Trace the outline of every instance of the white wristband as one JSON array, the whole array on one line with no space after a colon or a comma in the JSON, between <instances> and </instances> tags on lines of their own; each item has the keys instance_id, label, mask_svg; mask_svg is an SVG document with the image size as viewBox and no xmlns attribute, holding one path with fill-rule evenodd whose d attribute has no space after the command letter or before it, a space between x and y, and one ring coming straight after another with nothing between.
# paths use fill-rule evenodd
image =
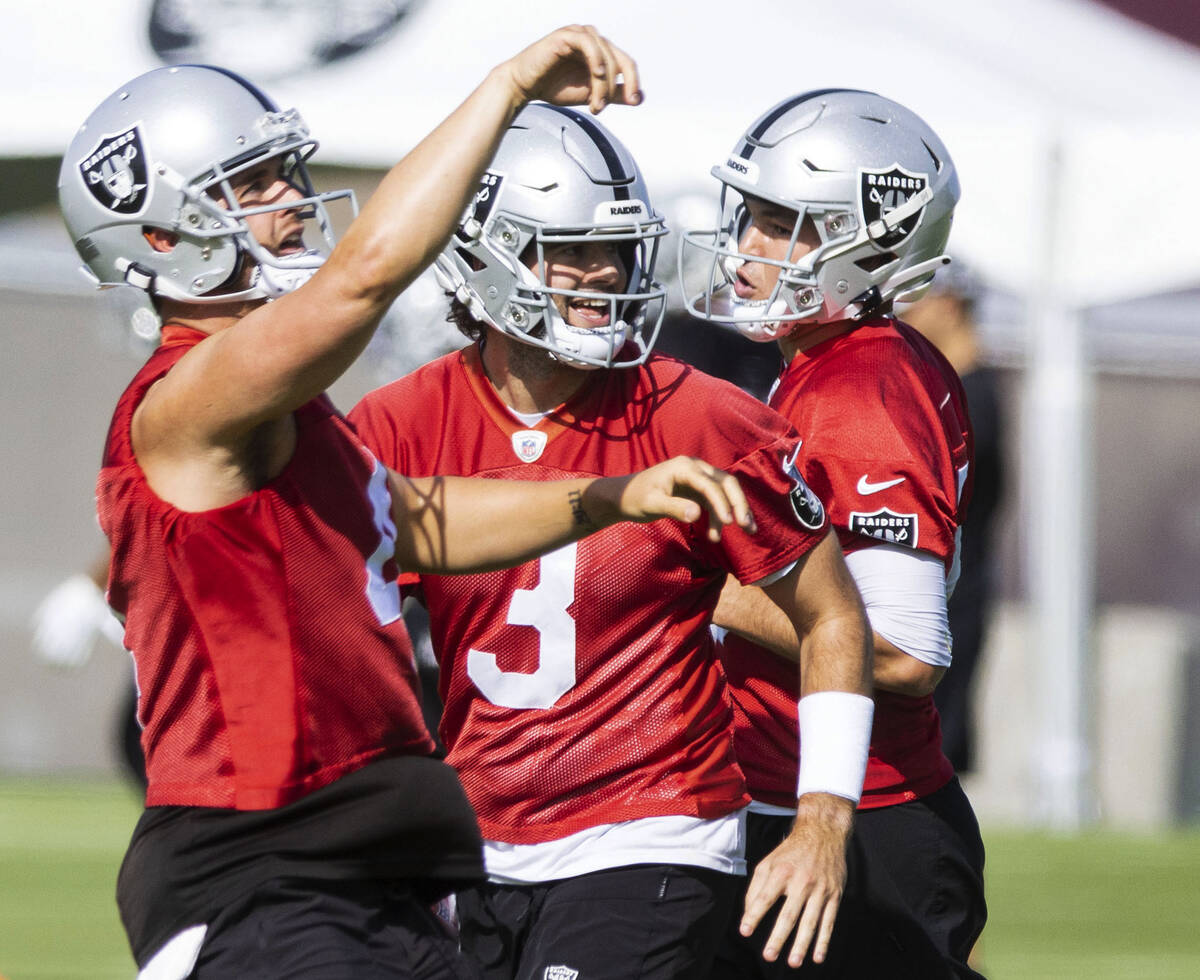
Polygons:
<instances>
[{"instance_id":1,"label":"white wristband","mask_svg":"<svg viewBox=\"0 0 1200 980\"><path fill-rule=\"evenodd\" d=\"M800 760L797 793L798 797L810 792L824 792L849 799L857 804L861 796L865 774L872 727L874 703L870 697L839 691L818 691L801 698L797 707L800 735Z\"/></svg>"}]
</instances>

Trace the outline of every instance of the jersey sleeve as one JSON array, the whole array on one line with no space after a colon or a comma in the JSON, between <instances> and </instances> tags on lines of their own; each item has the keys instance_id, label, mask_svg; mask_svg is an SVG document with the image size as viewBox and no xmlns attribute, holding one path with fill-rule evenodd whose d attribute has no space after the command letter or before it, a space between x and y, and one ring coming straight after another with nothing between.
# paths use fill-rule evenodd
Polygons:
<instances>
[{"instance_id":1,"label":"jersey sleeve","mask_svg":"<svg viewBox=\"0 0 1200 980\"><path fill-rule=\"evenodd\" d=\"M941 410L904 370L858 372L844 370L827 372L819 384L806 392L801 429L803 440L801 469L815 493L827 503L831 522L837 528L844 550L853 551L879 541L928 552L948 564L954 552L960 480L967 474L956 472Z\"/></svg>"},{"instance_id":2,"label":"jersey sleeve","mask_svg":"<svg viewBox=\"0 0 1200 980\"><path fill-rule=\"evenodd\" d=\"M760 581L802 557L823 538L829 526L825 507L818 493L813 491L797 464L801 437L786 419L735 388L736 395L713 401L706 414L705 436L699 440L694 454L736 476L754 515L757 532L751 536L737 528L725 528L720 543L715 545L699 534L696 549L709 554L713 563L731 572L741 582L749 584Z\"/></svg>"},{"instance_id":3,"label":"jersey sleeve","mask_svg":"<svg viewBox=\"0 0 1200 980\"><path fill-rule=\"evenodd\" d=\"M392 470L404 470L402 459L405 454L405 445L390 413L383 407L388 395L385 387L369 393L348 413L347 418L364 444L379 461Z\"/></svg>"},{"instance_id":4,"label":"jersey sleeve","mask_svg":"<svg viewBox=\"0 0 1200 980\"><path fill-rule=\"evenodd\" d=\"M375 458L390 470L405 474L409 470L408 461L409 446L405 438L403 429L397 426L395 413L389 408L393 403L405 401L401 382L394 383L370 392L347 414L347 419L361 441ZM419 583L419 575L400 569L396 582L408 595L408 590L416 588Z\"/></svg>"}]
</instances>

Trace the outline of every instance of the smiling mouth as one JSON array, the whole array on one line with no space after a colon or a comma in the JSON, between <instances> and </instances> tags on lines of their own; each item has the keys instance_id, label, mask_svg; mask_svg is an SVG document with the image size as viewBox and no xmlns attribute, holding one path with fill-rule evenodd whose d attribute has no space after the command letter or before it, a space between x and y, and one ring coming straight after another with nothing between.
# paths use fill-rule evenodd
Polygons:
<instances>
[{"instance_id":1,"label":"smiling mouth","mask_svg":"<svg viewBox=\"0 0 1200 980\"><path fill-rule=\"evenodd\" d=\"M277 254L282 255L290 255L302 253L306 251L306 249L301 232L297 232L283 239L279 247Z\"/></svg>"},{"instance_id":2,"label":"smiling mouth","mask_svg":"<svg viewBox=\"0 0 1200 980\"><path fill-rule=\"evenodd\" d=\"M568 305L569 322L576 326L591 328L608 327L611 323L611 301L607 299L572 299Z\"/></svg>"}]
</instances>

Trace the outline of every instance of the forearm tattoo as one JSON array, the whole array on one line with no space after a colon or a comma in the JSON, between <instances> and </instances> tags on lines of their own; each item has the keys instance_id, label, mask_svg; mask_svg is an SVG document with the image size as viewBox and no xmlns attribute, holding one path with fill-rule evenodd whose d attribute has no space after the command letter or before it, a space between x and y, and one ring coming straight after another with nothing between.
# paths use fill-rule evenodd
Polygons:
<instances>
[{"instance_id":1,"label":"forearm tattoo","mask_svg":"<svg viewBox=\"0 0 1200 980\"><path fill-rule=\"evenodd\" d=\"M572 490L567 494L570 504L575 525L580 526L592 526L593 522L585 510L583 504L582 493L578 490Z\"/></svg>"}]
</instances>

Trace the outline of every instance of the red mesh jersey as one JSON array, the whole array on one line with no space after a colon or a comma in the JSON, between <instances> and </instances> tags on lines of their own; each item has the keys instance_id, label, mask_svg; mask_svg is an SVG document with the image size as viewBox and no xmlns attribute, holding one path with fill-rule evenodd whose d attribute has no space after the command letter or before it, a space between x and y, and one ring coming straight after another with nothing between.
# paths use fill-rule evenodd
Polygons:
<instances>
[{"instance_id":1,"label":"red mesh jersey","mask_svg":"<svg viewBox=\"0 0 1200 980\"><path fill-rule=\"evenodd\" d=\"M133 413L148 389L205 335L168 326L163 343L120 398L109 433L97 493L100 522L113 547L108 601L126 620L126 645L133 651L140 690L139 709L149 782L147 804L266 809L281 806L385 754L427 754L434 748L420 712L411 646L381 562L393 549L380 543L389 536L389 500L384 472L324 396L295 412L298 434L294 456L279 477L235 503L209 511L187 514L153 494L134 456L129 433Z\"/></svg>"},{"instance_id":2,"label":"red mesh jersey","mask_svg":"<svg viewBox=\"0 0 1200 980\"><path fill-rule=\"evenodd\" d=\"M516 569L462 577L422 576L446 707L441 732L487 838L520 844L551 841L596 824L660 815L717 817L745 805L744 782L731 751L729 710L707 625L727 569L752 582L799 558L821 537L798 526L788 496L794 485L781 466L796 444L796 434L782 419L739 390L668 358L655 358L642 368L592 372L580 393L530 430L508 413L483 374L476 347L449 355L367 396L349 417L381 460L407 475L453 474L547 480L583 475L622 475L680 454L696 455L739 476L759 525L757 536L727 529L719 546L708 543L701 528L661 521L648 525L620 524Z\"/></svg>"},{"instance_id":3,"label":"red mesh jersey","mask_svg":"<svg viewBox=\"0 0 1200 980\"><path fill-rule=\"evenodd\" d=\"M785 367L769 403L794 423L804 439L798 464L805 479L823 501L846 553L882 541L926 551L942 560L949 571L954 557L956 531L970 494L973 448L964 392L956 374L939 352L910 326L887 318L878 318L800 353ZM736 747L753 797L772 804L794 806L798 730L796 714L797 682L794 667L731 634L721 651L735 705ZM945 785L954 772L941 751L940 721L931 696L917 698L877 691L874 730L861 807L888 806L923 796Z\"/></svg>"}]
</instances>

